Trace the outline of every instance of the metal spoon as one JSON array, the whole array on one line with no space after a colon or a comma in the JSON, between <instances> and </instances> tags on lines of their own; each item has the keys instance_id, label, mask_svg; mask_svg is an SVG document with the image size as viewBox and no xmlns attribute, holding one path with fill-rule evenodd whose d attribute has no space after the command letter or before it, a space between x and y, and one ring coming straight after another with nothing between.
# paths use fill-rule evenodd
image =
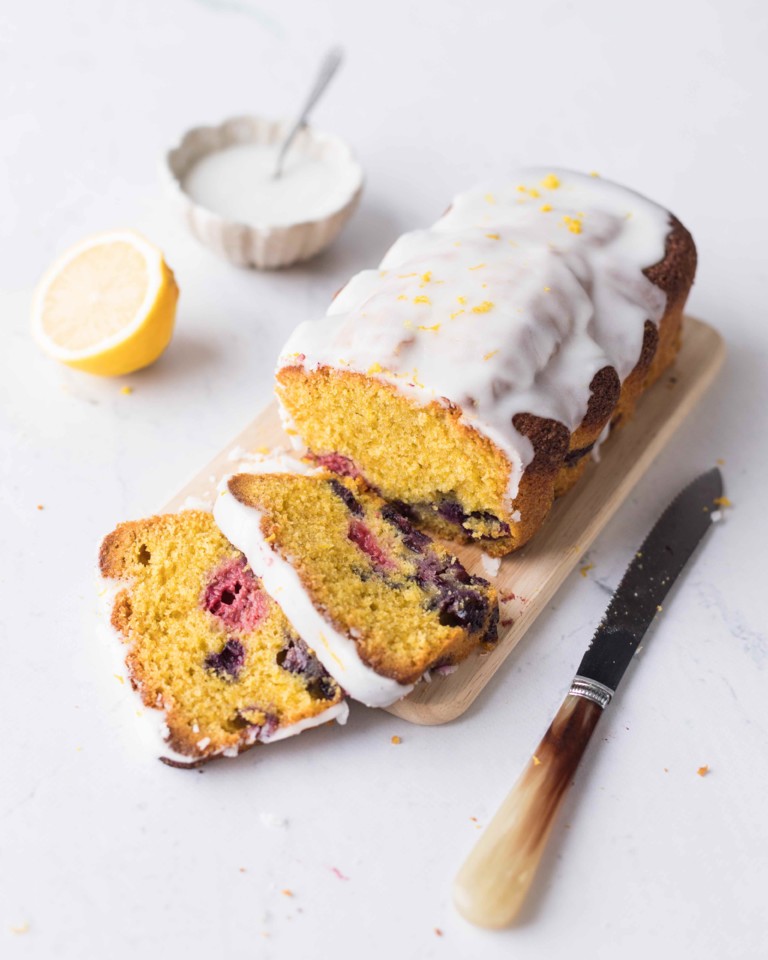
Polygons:
<instances>
[{"instance_id":1,"label":"metal spoon","mask_svg":"<svg viewBox=\"0 0 768 960\"><path fill-rule=\"evenodd\" d=\"M322 62L314 83L298 118L290 129L280 148L274 170L271 179L277 179L281 177L285 157L299 131L306 125L310 112L318 101L341 64L343 59L343 50L339 47L334 47L327 52Z\"/></svg>"}]
</instances>

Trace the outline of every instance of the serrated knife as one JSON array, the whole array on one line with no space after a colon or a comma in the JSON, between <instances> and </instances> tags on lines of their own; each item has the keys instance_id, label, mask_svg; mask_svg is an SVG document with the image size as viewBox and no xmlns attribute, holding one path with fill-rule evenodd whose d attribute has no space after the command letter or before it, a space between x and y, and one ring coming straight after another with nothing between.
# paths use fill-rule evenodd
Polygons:
<instances>
[{"instance_id":1,"label":"serrated knife","mask_svg":"<svg viewBox=\"0 0 768 960\"><path fill-rule=\"evenodd\" d=\"M631 660L673 584L711 524L722 490L722 476L717 468L700 475L668 506L630 563L583 658L566 697L531 760L456 877L453 898L463 917L478 925L497 929L508 925L515 919L530 887L559 808L604 708L608 706Z\"/></svg>"}]
</instances>

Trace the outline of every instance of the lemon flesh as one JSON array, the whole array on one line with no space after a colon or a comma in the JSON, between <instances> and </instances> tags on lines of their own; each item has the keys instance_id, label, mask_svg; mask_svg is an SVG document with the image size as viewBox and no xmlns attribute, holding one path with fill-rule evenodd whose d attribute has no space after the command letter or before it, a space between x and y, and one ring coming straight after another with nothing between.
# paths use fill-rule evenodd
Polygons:
<instances>
[{"instance_id":1,"label":"lemon flesh","mask_svg":"<svg viewBox=\"0 0 768 960\"><path fill-rule=\"evenodd\" d=\"M133 372L154 362L167 347L173 332L178 294L176 282L160 251L137 234L125 231L92 238L66 252L47 273L38 290L33 311L33 327L36 339L44 351L62 363L97 375L116 376Z\"/></svg>"}]
</instances>

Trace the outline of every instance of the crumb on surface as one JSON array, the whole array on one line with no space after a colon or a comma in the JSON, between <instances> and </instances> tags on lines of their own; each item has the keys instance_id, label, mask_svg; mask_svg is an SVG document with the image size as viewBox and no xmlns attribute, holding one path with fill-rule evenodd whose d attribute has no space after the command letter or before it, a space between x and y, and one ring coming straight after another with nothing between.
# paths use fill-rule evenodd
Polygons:
<instances>
[{"instance_id":1,"label":"crumb on surface","mask_svg":"<svg viewBox=\"0 0 768 960\"><path fill-rule=\"evenodd\" d=\"M542 762L538 756L533 754L532 758L534 767L542 764Z\"/></svg>"},{"instance_id":2,"label":"crumb on surface","mask_svg":"<svg viewBox=\"0 0 768 960\"><path fill-rule=\"evenodd\" d=\"M294 895L291 889L286 888L281 890L281 894L287 897L293 897Z\"/></svg>"},{"instance_id":3,"label":"crumb on surface","mask_svg":"<svg viewBox=\"0 0 768 960\"><path fill-rule=\"evenodd\" d=\"M722 496L714 499L713 503L718 506L725 508L734 506L727 496Z\"/></svg>"},{"instance_id":4,"label":"crumb on surface","mask_svg":"<svg viewBox=\"0 0 768 960\"><path fill-rule=\"evenodd\" d=\"M128 385L124 385L120 390L121 394L125 395L129 395L133 393L134 388Z\"/></svg>"},{"instance_id":5,"label":"crumb on surface","mask_svg":"<svg viewBox=\"0 0 768 960\"><path fill-rule=\"evenodd\" d=\"M20 924L15 926L11 926L10 929L13 934L20 935L26 934L30 930L30 925L28 921L25 921Z\"/></svg>"},{"instance_id":6,"label":"crumb on surface","mask_svg":"<svg viewBox=\"0 0 768 960\"><path fill-rule=\"evenodd\" d=\"M699 776L702 777L707 776L710 771L709 765L702 765L696 771Z\"/></svg>"},{"instance_id":7,"label":"crumb on surface","mask_svg":"<svg viewBox=\"0 0 768 960\"><path fill-rule=\"evenodd\" d=\"M716 459L716 464L721 466L725 465L725 459L721 458Z\"/></svg>"},{"instance_id":8,"label":"crumb on surface","mask_svg":"<svg viewBox=\"0 0 768 960\"><path fill-rule=\"evenodd\" d=\"M589 563L582 566L579 571L582 577L586 578L590 570L594 569L595 563Z\"/></svg>"},{"instance_id":9,"label":"crumb on surface","mask_svg":"<svg viewBox=\"0 0 768 960\"><path fill-rule=\"evenodd\" d=\"M443 937L443 932L440 928L436 927L434 929L435 934L439 937Z\"/></svg>"},{"instance_id":10,"label":"crumb on surface","mask_svg":"<svg viewBox=\"0 0 768 960\"><path fill-rule=\"evenodd\" d=\"M397 735L393 735L391 738L391 743L394 745L398 745L402 743L402 741L401 737Z\"/></svg>"},{"instance_id":11,"label":"crumb on surface","mask_svg":"<svg viewBox=\"0 0 768 960\"><path fill-rule=\"evenodd\" d=\"M40 504L38 504L36 508L39 512L40 511L44 510L44 505Z\"/></svg>"}]
</instances>

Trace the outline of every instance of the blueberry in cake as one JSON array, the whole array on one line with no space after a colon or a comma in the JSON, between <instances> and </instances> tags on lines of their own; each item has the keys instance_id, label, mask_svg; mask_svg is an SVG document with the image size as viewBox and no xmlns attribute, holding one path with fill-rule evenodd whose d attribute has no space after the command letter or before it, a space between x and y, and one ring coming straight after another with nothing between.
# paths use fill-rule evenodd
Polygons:
<instances>
[{"instance_id":1,"label":"blueberry in cake","mask_svg":"<svg viewBox=\"0 0 768 960\"><path fill-rule=\"evenodd\" d=\"M117 588L110 619L127 648L125 662L130 680L148 709L164 712L165 749L181 762L206 760L218 755L233 756L256 743L277 740L333 719L345 722L348 710L342 690L322 666L253 573L242 554L225 539L208 512L188 511L122 524L104 539L100 552L101 575L115 582Z\"/></svg>"},{"instance_id":2,"label":"blueberry in cake","mask_svg":"<svg viewBox=\"0 0 768 960\"><path fill-rule=\"evenodd\" d=\"M404 235L392 247L377 270L362 271L340 291L323 319L301 324L286 344L278 364L276 388L287 432L321 464L344 475L361 476L387 500L403 502L419 524L445 537L479 542L485 552L499 557L527 542L545 519L555 496L566 492L583 473L591 453L611 428L628 420L641 394L675 358L680 342L683 308L695 274L696 252L690 233L670 212L632 191L593 175L525 168L501 185L476 188L456 198L447 212L431 228Z\"/></svg>"},{"instance_id":3,"label":"blueberry in cake","mask_svg":"<svg viewBox=\"0 0 768 960\"><path fill-rule=\"evenodd\" d=\"M460 562L413 525L401 505L386 502L359 480L322 473L310 476L283 474L237 474L231 478L215 504L214 516L222 532L242 551L271 594L280 602L294 627L312 647L325 668L350 696L374 707L389 704L408 693L427 670L455 665L481 643L496 640L498 609L496 591L484 579L469 575Z\"/></svg>"}]
</instances>

